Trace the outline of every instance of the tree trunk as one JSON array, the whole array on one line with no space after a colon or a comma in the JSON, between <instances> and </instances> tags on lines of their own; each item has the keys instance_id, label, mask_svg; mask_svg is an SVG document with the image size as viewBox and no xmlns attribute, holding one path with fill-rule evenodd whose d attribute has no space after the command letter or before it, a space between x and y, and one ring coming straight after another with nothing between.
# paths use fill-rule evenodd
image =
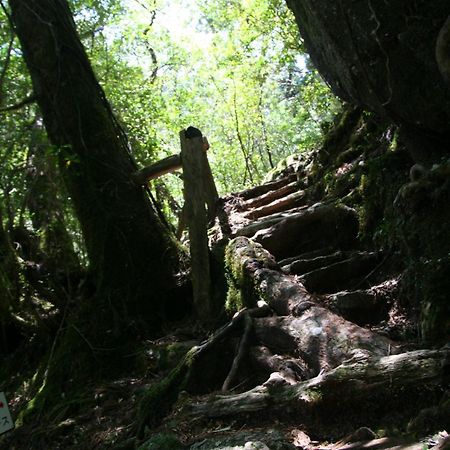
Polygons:
<instances>
[{"instance_id":1,"label":"tree trunk","mask_svg":"<svg viewBox=\"0 0 450 450\"><path fill-rule=\"evenodd\" d=\"M0 209L0 354L7 353L10 347L8 332L9 326L11 322L11 313L18 307L20 290L19 275L19 266L8 236L3 227L2 213Z\"/></svg>"},{"instance_id":2,"label":"tree trunk","mask_svg":"<svg viewBox=\"0 0 450 450\"><path fill-rule=\"evenodd\" d=\"M13 19L50 140L59 148L60 166L82 228L92 269L97 281L96 315L102 315L103 319L96 327L119 332L121 323L150 323L155 329L161 321L162 303L167 300L170 290L174 288L173 273L178 268L178 256L174 242L160 221L143 188L136 186L130 177L137 168L129 152L126 136L113 114L81 44L66 0L9 0Z\"/></svg>"}]
</instances>

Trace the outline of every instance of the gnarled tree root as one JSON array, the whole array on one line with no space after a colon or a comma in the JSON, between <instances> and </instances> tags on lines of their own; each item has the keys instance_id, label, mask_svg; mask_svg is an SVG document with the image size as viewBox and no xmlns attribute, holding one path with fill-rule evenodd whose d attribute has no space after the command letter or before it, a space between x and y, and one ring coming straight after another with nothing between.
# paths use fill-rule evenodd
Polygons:
<instances>
[{"instance_id":1,"label":"gnarled tree root","mask_svg":"<svg viewBox=\"0 0 450 450\"><path fill-rule=\"evenodd\" d=\"M445 348L440 350L420 350L384 357L374 357L363 352L333 369L306 381L293 385L287 384L281 377L274 377L263 385L237 395L209 397L203 401L186 404L182 410L183 414L192 418L235 416L241 413L252 414L261 412L269 408L273 411L280 411L288 409L311 413L329 400L334 401L338 398L344 400L346 396L351 396L353 400L358 399L362 405L366 404L362 401L378 395L388 396L400 390L406 396L410 395L406 387L432 385L448 382L450 366L450 349Z\"/></svg>"}]
</instances>

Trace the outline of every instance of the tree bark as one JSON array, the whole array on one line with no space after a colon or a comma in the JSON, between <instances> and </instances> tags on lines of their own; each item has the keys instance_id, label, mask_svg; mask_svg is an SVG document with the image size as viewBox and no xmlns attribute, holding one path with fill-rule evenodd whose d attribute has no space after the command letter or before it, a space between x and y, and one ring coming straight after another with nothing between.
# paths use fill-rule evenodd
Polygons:
<instances>
[{"instance_id":1,"label":"tree bark","mask_svg":"<svg viewBox=\"0 0 450 450\"><path fill-rule=\"evenodd\" d=\"M440 31L438 37L435 50L436 58L440 72L446 82L450 84L450 59L449 55L450 45L450 16L449 16Z\"/></svg>"},{"instance_id":2,"label":"tree bark","mask_svg":"<svg viewBox=\"0 0 450 450\"><path fill-rule=\"evenodd\" d=\"M133 182L131 176L137 169L130 154L125 134L113 114L81 44L66 0L9 0L13 19L50 140L59 148L60 166L82 228L92 269L97 279L97 314L104 314L104 323L97 325L103 329L119 329L119 324L125 322L151 322L155 329L161 320L161 306L174 286L172 274L177 268L177 253L174 241L161 223L144 190ZM115 323L111 323L106 317L114 317Z\"/></svg>"}]
</instances>

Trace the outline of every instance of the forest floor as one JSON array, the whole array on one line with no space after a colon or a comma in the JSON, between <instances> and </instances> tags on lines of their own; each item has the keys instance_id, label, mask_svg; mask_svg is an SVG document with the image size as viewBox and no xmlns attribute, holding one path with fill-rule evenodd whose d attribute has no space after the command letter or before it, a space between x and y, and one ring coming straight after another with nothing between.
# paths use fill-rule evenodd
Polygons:
<instances>
[{"instance_id":1,"label":"forest floor","mask_svg":"<svg viewBox=\"0 0 450 450\"><path fill-rule=\"evenodd\" d=\"M184 344L180 339L180 328L176 328L173 333L158 341L148 342L149 372L135 377L117 379L109 382L85 387L82 400L78 398L81 407L67 418L64 410L54 412L52 422L45 421L23 426L13 433L15 439L9 440L6 434L0 444L0 449L16 450L37 449L60 450L67 449L90 450L101 449L184 450L241 450L259 449L288 450L300 449L307 450L354 450L358 449L441 450L449 448L450 438L446 430L421 435L412 431L402 430L397 411L393 411L391 417L387 417L388 426L379 429L361 426L354 429L346 418L344 423L322 424L319 419L314 425L302 423L297 416L268 410L257 416L237 414L236 417L193 419L180 417L176 408L159 427L146 429L144 435L138 440L135 435L136 425L136 413L143 390L156 383L167 375L168 369L161 372L151 372L152 356L158 355L157 348L165 349L168 342ZM9 401L13 417L17 417L29 399L20 394ZM423 414L422 421L433 421L433 409ZM193 344L192 337L187 342L187 347ZM181 330L187 330L188 324L184 323Z\"/></svg>"}]
</instances>

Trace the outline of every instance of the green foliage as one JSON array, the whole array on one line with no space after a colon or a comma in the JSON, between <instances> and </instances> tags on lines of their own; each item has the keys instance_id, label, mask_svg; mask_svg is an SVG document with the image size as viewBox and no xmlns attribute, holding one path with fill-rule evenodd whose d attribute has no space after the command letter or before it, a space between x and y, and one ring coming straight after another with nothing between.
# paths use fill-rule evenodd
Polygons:
<instances>
[{"instance_id":1,"label":"green foliage","mask_svg":"<svg viewBox=\"0 0 450 450\"><path fill-rule=\"evenodd\" d=\"M140 163L149 163L179 151L178 131L192 124L200 128L209 139L212 147L209 154L217 184L221 193L239 189L261 180L267 171L289 154L314 147L323 134L319 122L331 119L338 104L326 86L309 66L291 13L281 1L208 2L190 0L162 1L145 3L146 7L128 4L129 12L115 29L100 35L92 49L96 71L116 112L127 130L135 156ZM178 203L181 199L181 184L178 176L170 175L163 179L171 195ZM175 18L177 9L187 16L186 23ZM174 211L172 198L166 200L166 210ZM195 23L198 14L201 18L197 26L187 24Z\"/></svg>"},{"instance_id":2,"label":"green foliage","mask_svg":"<svg viewBox=\"0 0 450 450\"><path fill-rule=\"evenodd\" d=\"M91 0L71 0L71 5L81 38L113 109L127 132L134 155L139 164L147 164L179 151L178 131L192 124L200 128L209 139L212 147L209 155L220 193L236 190L260 181L267 171L288 155L314 147L322 136L321 122L331 118L338 104L318 75L311 68L291 12L282 0L199 1L195 0L157 0L144 2ZM30 123L35 121L43 134L43 125L35 104L30 104L16 112L4 114L0 129L0 159L2 196L11 222L16 222L19 214L26 220L26 211L20 211L26 200L27 184L21 167L27 168L27 151L31 138ZM0 60L8 62L0 88L0 106L18 103L33 91L19 48L4 14L0 10ZM182 201L182 183L178 175L169 175L151 186L166 213L174 221ZM72 220L72 212L68 211L69 232L76 239L78 249L83 250L78 227ZM47 144L47 152L61 154L62 149L53 149ZM187 17L185 22L177 16L182 12Z\"/></svg>"}]
</instances>

